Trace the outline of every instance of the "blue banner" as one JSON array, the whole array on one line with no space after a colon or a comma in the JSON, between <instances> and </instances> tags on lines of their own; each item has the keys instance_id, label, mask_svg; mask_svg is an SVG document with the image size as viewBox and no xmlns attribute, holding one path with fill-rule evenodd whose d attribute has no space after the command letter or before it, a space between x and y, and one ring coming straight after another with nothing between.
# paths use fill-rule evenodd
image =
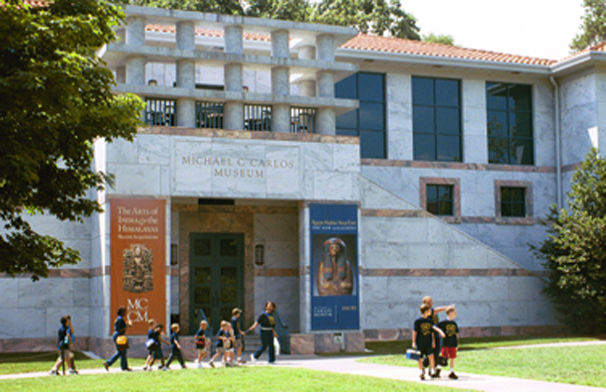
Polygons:
<instances>
[{"instance_id":1,"label":"blue banner","mask_svg":"<svg viewBox=\"0 0 606 392\"><path fill-rule=\"evenodd\" d=\"M311 204L310 209L311 267L311 330L346 329L359 329L359 294L357 238L358 230L358 205Z\"/></svg>"}]
</instances>

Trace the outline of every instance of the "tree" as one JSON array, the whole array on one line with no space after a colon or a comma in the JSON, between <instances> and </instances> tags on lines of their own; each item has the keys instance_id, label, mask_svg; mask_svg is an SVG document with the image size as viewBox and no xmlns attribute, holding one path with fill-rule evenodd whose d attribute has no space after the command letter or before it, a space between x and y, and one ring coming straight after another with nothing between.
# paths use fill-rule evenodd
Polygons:
<instances>
[{"instance_id":1,"label":"tree","mask_svg":"<svg viewBox=\"0 0 606 392\"><path fill-rule=\"evenodd\" d=\"M323 0L315 5L314 15L311 22L357 27L362 33L371 33L379 35L389 35L395 37L420 40L419 29L416 25L416 19L411 15L406 13L402 8L399 0Z\"/></svg>"},{"instance_id":2,"label":"tree","mask_svg":"<svg viewBox=\"0 0 606 392\"><path fill-rule=\"evenodd\" d=\"M584 0L583 5L585 10L584 15L582 18L581 32L577 34L570 45L570 48L574 51L579 51L596 44L602 41L606 40L606 0Z\"/></svg>"},{"instance_id":3,"label":"tree","mask_svg":"<svg viewBox=\"0 0 606 392\"><path fill-rule=\"evenodd\" d=\"M568 194L569 200L569 209L558 210L555 206L551 206L550 217L551 225L548 230L548 238L538 247L531 247L537 256L545 261L544 265L548 271L547 285L544 291L552 301L563 322L575 327L575 331L594 332L606 332L606 326L606 159L599 157L596 149L592 149L579 169L574 173L571 190Z\"/></svg>"},{"instance_id":4,"label":"tree","mask_svg":"<svg viewBox=\"0 0 606 392\"><path fill-rule=\"evenodd\" d=\"M304 22L309 21L313 12L313 8L307 0L254 0L250 2L250 7L245 11L248 16L260 17L272 19L289 20L299 22Z\"/></svg>"},{"instance_id":5,"label":"tree","mask_svg":"<svg viewBox=\"0 0 606 392\"><path fill-rule=\"evenodd\" d=\"M443 44L453 46L455 45L453 36L449 35L439 35L432 33L431 33L427 35L423 35L422 40L426 42Z\"/></svg>"},{"instance_id":6,"label":"tree","mask_svg":"<svg viewBox=\"0 0 606 392\"><path fill-rule=\"evenodd\" d=\"M132 95L117 96L110 92L115 79L96 53L101 46L115 38L112 26L121 21L123 16L118 8L105 0L56 0L43 7L31 7L21 0L0 0L0 128L3 136L0 146L0 219L3 229L0 233L0 271L10 274L31 273L33 280L48 276L49 267L78 263L79 253L52 236L39 234L30 226L25 215L47 213L63 221L83 221L82 217L100 210L100 206L86 195L92 189L102 189L108 177L92 169L92 143L99 137L109 141L121 137L131 140L137 129L143 104L140 99Z\"/></svg>"},{"instance_id":7,"label":"tree","mask_svg":"<svg viewBox=\"0 0 606 392\"><path fill-rule=\"evenodd\" d=\"M159 8L176 9L194 11L235 15L243 15L244 11L241 3L237 0L120 0L116 3L127 5L125 4L133 5L155 7Z\"/></svg>"},{"instance_id":8,"label":"tree","mask_svg":"<svg viewBox=\"0 0 606 392\"><path fill-rule=\"evenodd\" d=\"M248 2L233 0L214 1L210 0L122 0L121 4L141 5L164 8L190 10L228 14L242 14L249 16L305 22L328 24L356 27L362 32L411 39L420 40L419 29L416 25L416 19L404 11L399 0L323 0L319 2L308 0L252 0ZM247 4L246 8L241 4Z\"/></svg>"}]
</instances>

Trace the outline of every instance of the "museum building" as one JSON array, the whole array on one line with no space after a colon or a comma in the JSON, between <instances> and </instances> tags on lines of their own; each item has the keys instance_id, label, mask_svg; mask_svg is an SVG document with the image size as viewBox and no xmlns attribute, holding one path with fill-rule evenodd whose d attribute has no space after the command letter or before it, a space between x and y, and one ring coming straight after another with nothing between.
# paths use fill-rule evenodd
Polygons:
<instances>
[{"instance_id":1,"label":"museum building","mask_svg":"<svg viewBox=\"0 0 606 392\"><path fill-rule=\"evenodd\" d=\"M563 207L573 173L591 146L606 150L606 44L601 44L559 61L363 34L352 28L132 6L125 7L126 23L117 29L119 40L102 48L103 58L116 77L115 93L134 93L145 99L144 123L133 142L99 140L94 144L95 168L115 176L114 185L92 195L105 209L81 223L62 223L49 216L31 217L34 229L52 234L81 252L82 263L51 271L49 278L34 283L27 277L0 276L0 347L5 351L53 349L60 315L72 314L78 347L105 355L115 349L110 338L116 308L127 306L127 318L133 322L131 348L142 352L147 319L179 323L186 336L194 333L202 317L214 327L236 307L243 309L243 327L249 327L267 300L277 302L279 330L292 353L363 351L365 340L408 339L422 296L431 295L436 305L456 304L463 336L540 334L557 326L550 304L541 292L545 272L527 245L542 241L547 234L541 222L553 202Z\"/></svg>"}]
</instances>

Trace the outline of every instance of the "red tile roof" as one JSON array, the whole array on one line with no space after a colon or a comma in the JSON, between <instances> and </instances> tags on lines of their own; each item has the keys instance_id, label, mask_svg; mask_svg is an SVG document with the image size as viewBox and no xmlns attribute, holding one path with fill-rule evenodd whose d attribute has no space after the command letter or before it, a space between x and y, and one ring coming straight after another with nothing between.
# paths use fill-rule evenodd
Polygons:
<instances>
[{"instance_id":1,"label":"red tile roof","mask_svg":"<svg viewBox=\"0 0 606 392\"><path fill-rule=\"evenodd\" d=\"M377 36L366 34L359 34L341 46L341 48L365 51L370 51L440 57L476 60L495 62L511 63L548 66L557 62L556 60L509 54L477 49L471 49L442 44L388 37Z\"/></svg>"},{"instance_id":2,"label":"red tile roof","mask_svg":"<svg viewBox=\"0 0 606 392\"><path fill-rule=\"evenodd\" d=\"M150 24L146 26L146 31L160 32L172 34L175 34L175 26L167 25L160 25ZM196 35L209 37L214 38L223 38L223 31L219 30L201 29L196 29L195 32ZM244 32L243 35L244 40L253 41L260 41L269 42L271 37L269 35L257 33L248 33Z\"/></svg>"}]
</instances>

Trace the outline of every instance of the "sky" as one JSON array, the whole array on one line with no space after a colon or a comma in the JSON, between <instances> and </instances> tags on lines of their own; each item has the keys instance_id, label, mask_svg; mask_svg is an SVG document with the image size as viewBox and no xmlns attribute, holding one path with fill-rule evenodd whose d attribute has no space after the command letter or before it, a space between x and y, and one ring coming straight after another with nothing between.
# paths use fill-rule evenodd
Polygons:
<instances>
[{"instance_id":1,"label":"sky","mask_svg":"<svg viewBox=\"0 0 606 392\"><path fill-rule=\"evenodd\" d=\"M582 0L412 0L402 0L403 9L415 17L422 34L443 34L452 35L456 45L471 48L480 49L552 59L560 59L570 54L569 45L579 30L583 13Z\"/></svg>"}]
</instances>

